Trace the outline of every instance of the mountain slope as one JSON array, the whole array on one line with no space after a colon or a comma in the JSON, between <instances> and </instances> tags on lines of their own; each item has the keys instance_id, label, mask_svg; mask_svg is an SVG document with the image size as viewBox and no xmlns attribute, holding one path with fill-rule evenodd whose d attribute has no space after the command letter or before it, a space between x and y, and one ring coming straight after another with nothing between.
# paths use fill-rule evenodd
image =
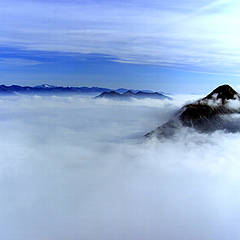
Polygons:
<instances>
[{"instance_id":1,"label":"mountain slope","mask_svg":"<svg viewBox=\"0 0 240 240\"><path fill-rule=\"evenodd\" d=\"M209 133L218 130L225 130L231 132L235 132L240 130L240 122L232 121L231 114L240 113L240 96L233 88L228 85L222 85L217 88L205 97L193 103L183 106L175 115L175 116L166 123L159 127L155 130L145 135L148 137L152 136L163 137L168 137L174 135L176 130L183 126L193 128L201 132L205 132Z\"/></svg>"}]
</instances>

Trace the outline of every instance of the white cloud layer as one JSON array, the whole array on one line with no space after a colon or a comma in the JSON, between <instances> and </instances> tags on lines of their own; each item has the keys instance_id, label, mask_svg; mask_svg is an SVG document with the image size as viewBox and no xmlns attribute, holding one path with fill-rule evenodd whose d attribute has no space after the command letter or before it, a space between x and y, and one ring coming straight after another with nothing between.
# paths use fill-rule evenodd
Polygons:
<instances>
[{"instance_id":1,"label":"white cloud layer","mask_svg":"<svg viewBox=\"0 0 240 240\"><path fill-rule=\"evenodd\" d=\"M182 129L173 139L158 141L144 141L141 136L169 119L174 110L191 98L182 96L173 101L147 100L137 100L130 103L74 97L15 97L1 98L0 129L1 133L0 146L1 150L0 165L0 227L1 225L0 238L6 240L74 240L78 239L91 240L114 240L185 239L206 240L213 239L224 240L240 238L239 226L240 214L239 174L240 166L239 159L240 151L239 147L240 134L227 134L220 131L210 135L201 134L189 129Z\"/></svg>"},{"instance_id":2,"label":"white cloud layer","mask_svg":"<svg viewBox=\"0 0 240 240\"><path fill-rule=\"evenodd\" d=\"M113 55L121 62L143 64L154 64L169 67L185 68L191 70L210 72L226 72L234 74L239 74L240 44L238 40L240 36L239 27L239 15L240 5L237 0L200 1L186 0L180 2L175 0L169 1L151 1L147 3L142 1L97 1L29 1L3 0L0 5L0 19L2 23L0 29L1 34L0 43L8 46L19 47L30 50L36 50L83 53L96 53Z\"/></svg>"}]
</instances>

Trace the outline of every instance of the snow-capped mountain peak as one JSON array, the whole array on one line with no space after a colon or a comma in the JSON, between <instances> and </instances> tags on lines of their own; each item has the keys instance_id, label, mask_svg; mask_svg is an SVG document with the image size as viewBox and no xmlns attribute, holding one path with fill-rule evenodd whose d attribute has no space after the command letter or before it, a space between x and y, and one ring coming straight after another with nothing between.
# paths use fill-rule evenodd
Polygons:
<instances>
[{"instance_id":1,"label":"snow-capped mountain peak","mask_svg":"<svg viewBox=\"0 0 240 240\"><path fill-rule=\"evenodd\" d=\"M55 86L47 84L44 84L40 85L34 87L36 88L55 88Z\"/></svg>"}]
</instances>

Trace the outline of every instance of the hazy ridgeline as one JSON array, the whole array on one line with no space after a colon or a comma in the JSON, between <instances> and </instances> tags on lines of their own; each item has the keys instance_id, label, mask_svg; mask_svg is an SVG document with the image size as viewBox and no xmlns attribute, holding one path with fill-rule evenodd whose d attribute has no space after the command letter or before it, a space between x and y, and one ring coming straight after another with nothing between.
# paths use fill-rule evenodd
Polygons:
<instances>
[{"instance_id":1,"label":"hazy ridgeline","mask_svg":"<svg viewBox=\"0 0 240 240\"><path fill-rule=\"evenodd\" d=\"M239 224L240 218L240 173L240 134L228 134L218 131L210 135L197 133L193 130L184 128L171 140L145 140L142 136L168 120L176 109L188 100L197 99L197 96L178 96L175 101L163 100L137 100L129 102L75 97L1 97L0 102L0 129L1 133L0 144L1 152L0 161L0 239L9 240L121 240L153 240L157 239L170 240L207 240L211 239L226 240L240 238Z\"/></svg>"}]
</instances>

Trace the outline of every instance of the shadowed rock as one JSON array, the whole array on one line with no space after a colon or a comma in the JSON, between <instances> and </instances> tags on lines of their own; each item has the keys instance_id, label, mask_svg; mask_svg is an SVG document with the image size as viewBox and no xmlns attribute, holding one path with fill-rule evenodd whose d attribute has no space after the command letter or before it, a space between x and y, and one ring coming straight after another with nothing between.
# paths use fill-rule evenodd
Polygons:
<instances>
[{"instance_id":1,"label":"shadowed rock","mask_svg":"<svg viewBox=\"0 0 240 240\"><path fill-rule=\"evenodd\" d=\"M208 95L204 98L203 99L203 100L210 99L214 99L216 98L217 100L220 99L223 105L224 104L226 103L226 99L227 100L233 99L232 100L238 99L239 101L239 95L231 86L227 85L223 85L218 87L214 90Z\"/></svg>"},{"instance_id":2,"label":"shadowed rock","mask_svg":"<svg viewBox=\"0 0 240 240\"><path fill-rule=\"evenodd\" d=\"M175 115L171 120L159 127L155 130L145 135L145 136L149 137L154 135L158 137L169 137L175 134L175 131L182 126L191 127L201 132L212 132L218 130L225 130L231 132L235 132L240 130L240 124L237 120L232 121L230 116L234 113L240 113L240 96L233 88L228 85L222 85L217 88L205 97L193 103L183 106Z\"/></svg>"}]
</instances>

